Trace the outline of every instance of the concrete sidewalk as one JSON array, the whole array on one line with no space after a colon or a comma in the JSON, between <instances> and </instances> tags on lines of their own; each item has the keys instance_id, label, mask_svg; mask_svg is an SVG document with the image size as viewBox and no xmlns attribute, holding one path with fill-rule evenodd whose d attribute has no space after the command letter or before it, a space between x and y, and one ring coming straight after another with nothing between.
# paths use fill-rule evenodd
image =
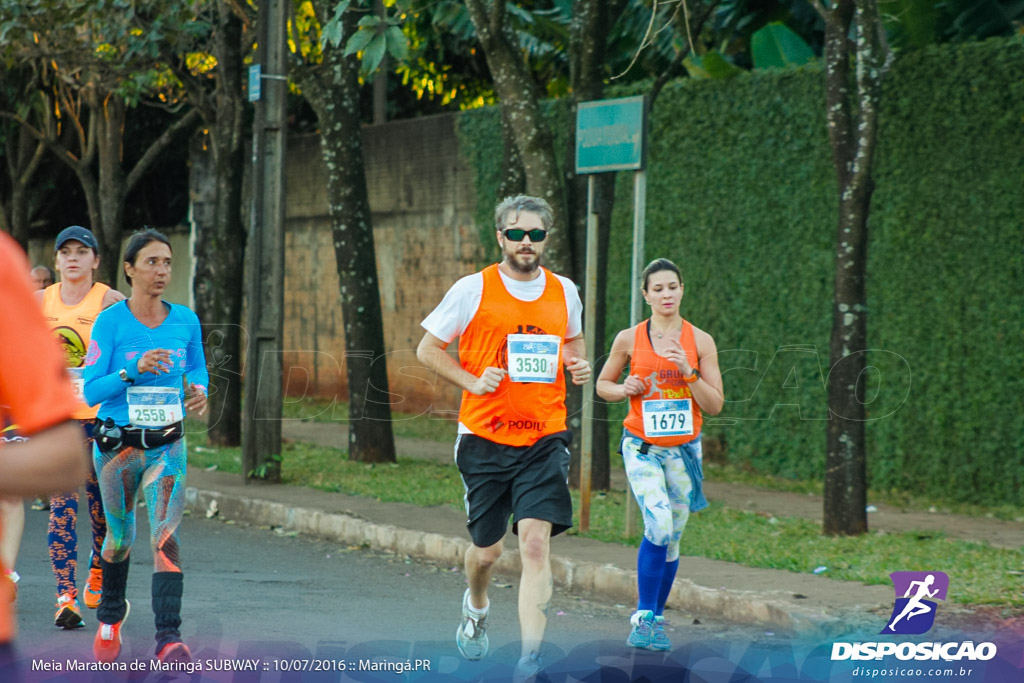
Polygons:
<instances>
[{"instance_id":1,"label":"concrete sidewalk","mask_svg":"<svg viewBox=\"0 0 1024 683\"><path fill-rule=\"evenodd\" d=\"M360 545L460 568L469 541L463 512L449 507L426 508L285 485L245 485L239 475L188 469L187 505L194 514L206 514L213 503L222 518L318 536L349 545ZM857 630L861 625L877 629L878 612L888 613L893 601L892 588L833 580L821 576L752 567L684 555L668 606L688 613L823 638ZM636 600L636 548L563 534L552 541L553 580L565 590L631 606ZM1024 523L938 513L902 510L879 505L868 517L872 530L936 533L1013 548L1024 547ZM751 509L769 515L807 518L821 522L822 497L766 490L710 480L704 482L708 498L738 509ZM284 438L344 449L348 443L345 423L286 420L283 425ZM452 444L399 437L395 442L400 455L453 463ZM517 540L509 534L497 573L515 579L520 571ZM624 472L613 468L612 489L625 492Z\"/></svg>"},{"instance_id":2,"label":"concrete sidewalk","mask_svg":"<svg viewBox=\"0 0 1024 683\"><path fill-rule=\"evenodd\" d=\"M935 532L973 542L987 542L993 546L1014 549L1024 549L1024 512L1020 521L1011 521L916 510L908 510L878 503L869 514L869 529L893 533L908 532ZM709 498L731 508L752 510L780 517L801 517L822 524L823 504L821 496L769 490L738 484L719 482L711 475L705 482L705 492ZM284 420L283 435L286 439L311 443L316 445L345 449L347 444L347 428L344 422L306 422L298 420ZM453 444L418 439L396 438L396 448L401 456L428 459L449 464L453 463ZM622 468L611 469L611 487L613 491L626 491L625 473ZM454 425L452 431L454 443Z\"/></svg>"},{"instance_id":3,"label":"concrete sidewalk","mask_svg":"<svg viewBox=\"0 0 1024 683\"><path fill-rule=\"evenodd\" d=\"M400 503L384 503L368 498L284 485L244 485L239 475L188 468L187 508L198 516L215 507L222 518L318 536L349 545L360 545L459 567L468 544L464 513L449 507L424 508ZM699 616L714 617L771 629L825 638L855 629L858 621L878 621L870 610L888 611L893 600L891 587L871 586L785 571L750 568L730 563L683 556L668 606ZM552 563L556 585L573 592L627 605L636 603L636 548L563 534L552 541ZM517 578L520 569L516 541L510 535L497 574Z\"/></svg>"}]
</instances>

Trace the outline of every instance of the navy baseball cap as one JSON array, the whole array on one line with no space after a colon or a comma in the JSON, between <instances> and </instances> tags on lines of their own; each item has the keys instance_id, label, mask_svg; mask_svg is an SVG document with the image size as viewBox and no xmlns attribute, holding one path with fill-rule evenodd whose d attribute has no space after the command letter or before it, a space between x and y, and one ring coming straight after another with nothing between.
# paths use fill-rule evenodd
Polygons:
<instances>
[{"instance_id":1,"label":"navy baseball cap","mask_svg":"<svg viewBox=\"0 0 1024 683\"><path fill-rule=\"evenodd\" d=\"M66 228L60 232L56 239L55 246L55 251L59 251L63 244L71 240L75 240L92 249L98 253L98 244L96 239L92 232L84 227L75 225Z\"/></svg>"}]
</instances>

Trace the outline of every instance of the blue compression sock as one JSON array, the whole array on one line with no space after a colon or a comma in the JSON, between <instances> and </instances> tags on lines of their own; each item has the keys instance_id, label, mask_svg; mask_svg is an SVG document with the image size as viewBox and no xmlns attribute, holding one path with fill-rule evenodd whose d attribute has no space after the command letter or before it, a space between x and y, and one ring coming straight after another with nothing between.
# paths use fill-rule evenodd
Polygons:
<instances>
[{"instance_id":1,"label":"blue compression sock","mask_svg":"<svg viewBox=\"0 0 1024 683\"><path fill-rule=\"evenodd\" d=\"M645 538L641 542L637 558L638 584L638 610L655 610L666 564L667 546L657 546Z\"/></svg>"},{"instance_id":2,"label":"blue compression sock","mask_svg":"<svg viewBox=\"0 0 1024 683\"><path fill-rule=\"evenodd\" d=\"M666 602L672 587L678 568L679 560L678 558L672 562L666 561L663 572L655 612L655 616L662 616Z\"/></svg>"}]
</instances>

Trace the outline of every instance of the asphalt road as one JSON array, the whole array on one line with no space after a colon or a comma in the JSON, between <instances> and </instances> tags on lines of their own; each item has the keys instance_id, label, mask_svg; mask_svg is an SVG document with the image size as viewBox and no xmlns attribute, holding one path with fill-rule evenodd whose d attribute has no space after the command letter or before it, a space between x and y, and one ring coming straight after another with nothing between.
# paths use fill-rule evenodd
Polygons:
<instances>
[{"instance_id":1,"label":"asphalt road","mask_svg":"<svg viewBox=\"0 0 1024 683\"><path fill-rule=\"evenodd\" d=\"M458 654L453 644L465 582L461 568L437 566L400 557L279 532L186 516L180 534L186 568L182 634L203 670L192 672L192 680L228 681L443 680L506 680L519 652L515 586L497 580L490 594L492 605L489 630L491 654L482 662L466 662ZM140 510L139 536L132 556L127 595L133 607L123 629L124 647L119 661L143 669L137 672L71 673L72 662L92 663L91 645L97 626L93 610L85 610L86 628L66 632L53 627L54 583L45 547L47 513L29 510L17 568L20 572L18 649L28 680L159 680L166 674L150 670L154 654L154 629L150 598L152 562L144 511ZM632 651L624 646L632 606L602 604L556 591L549 617L544 662L601 660L663 662L665 655ZM710 641L748 643L773 639L761 629L709 622L693 615L669 611L674 642ZM387 662L391 670L374 672L368 662ZM79 519L80 539L88 539L86 521ZM394 668L419 666L399 676ZM39 667L49 665L63 667L48 673ZM248 666L256 671L229 671ZM79 557L84 567L88 549Z\"/></svg>"}]
</instances>

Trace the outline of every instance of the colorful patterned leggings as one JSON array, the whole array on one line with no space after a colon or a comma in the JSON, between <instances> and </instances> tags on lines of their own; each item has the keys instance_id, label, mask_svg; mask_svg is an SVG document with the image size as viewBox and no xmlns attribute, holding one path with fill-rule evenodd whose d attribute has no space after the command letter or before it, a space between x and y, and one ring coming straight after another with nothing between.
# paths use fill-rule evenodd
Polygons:
<instances>
[{"instance_id":1,"label":"colorful patterned leggings","mask_svg":"<svg viewBox=\"0 0 1024 683\"><path fill-rule=\"evenodd\" d=\"M58 595L75 590L77 583L77 559L78 555L77 520L79 497L78 491L53 495L50 500L50 511L47 540L52 569L56 579ZM106 534L106 522L95 470L91 467L85 487L92 534L91 568L99 568L101 548ZM81 420L88 444L91 443L93 420Z\"/></svg>"},{"instance_id":2,"label":"colorful patterned leggings","mask_svg":"<svg viewBox=\"0 0 1024 683\"><path fill-rule=\"evenodd\" d=\"M122 562L128 558L136 535L135 506L140 487L144 496L149 516L155 572L181 572L177 531L182 518L185 498L186 449L185 438L169 444L151 449L124 448L117 452L102 452L94 445L93 456L106 513L108 530L102 549L103 558L108 562Z\"/></svg>"},{"instance_id":3,"label":"colorful patterned leggings","mask_svg":"<svg viewBox=\"0 0 1024 683\"><path fill-rule=\"evenodd\" d=\"M644 537L657 546L667 546L667 562L678 559L681 536L689 517L689 498L692 485L685 466L681 451L690 448L700 449L700 440L673 447L650 446L648 453L640 453L643 441L625 434L620 445L626 473L635 497L643 512Z\"/></svg>"}]
</instances>

